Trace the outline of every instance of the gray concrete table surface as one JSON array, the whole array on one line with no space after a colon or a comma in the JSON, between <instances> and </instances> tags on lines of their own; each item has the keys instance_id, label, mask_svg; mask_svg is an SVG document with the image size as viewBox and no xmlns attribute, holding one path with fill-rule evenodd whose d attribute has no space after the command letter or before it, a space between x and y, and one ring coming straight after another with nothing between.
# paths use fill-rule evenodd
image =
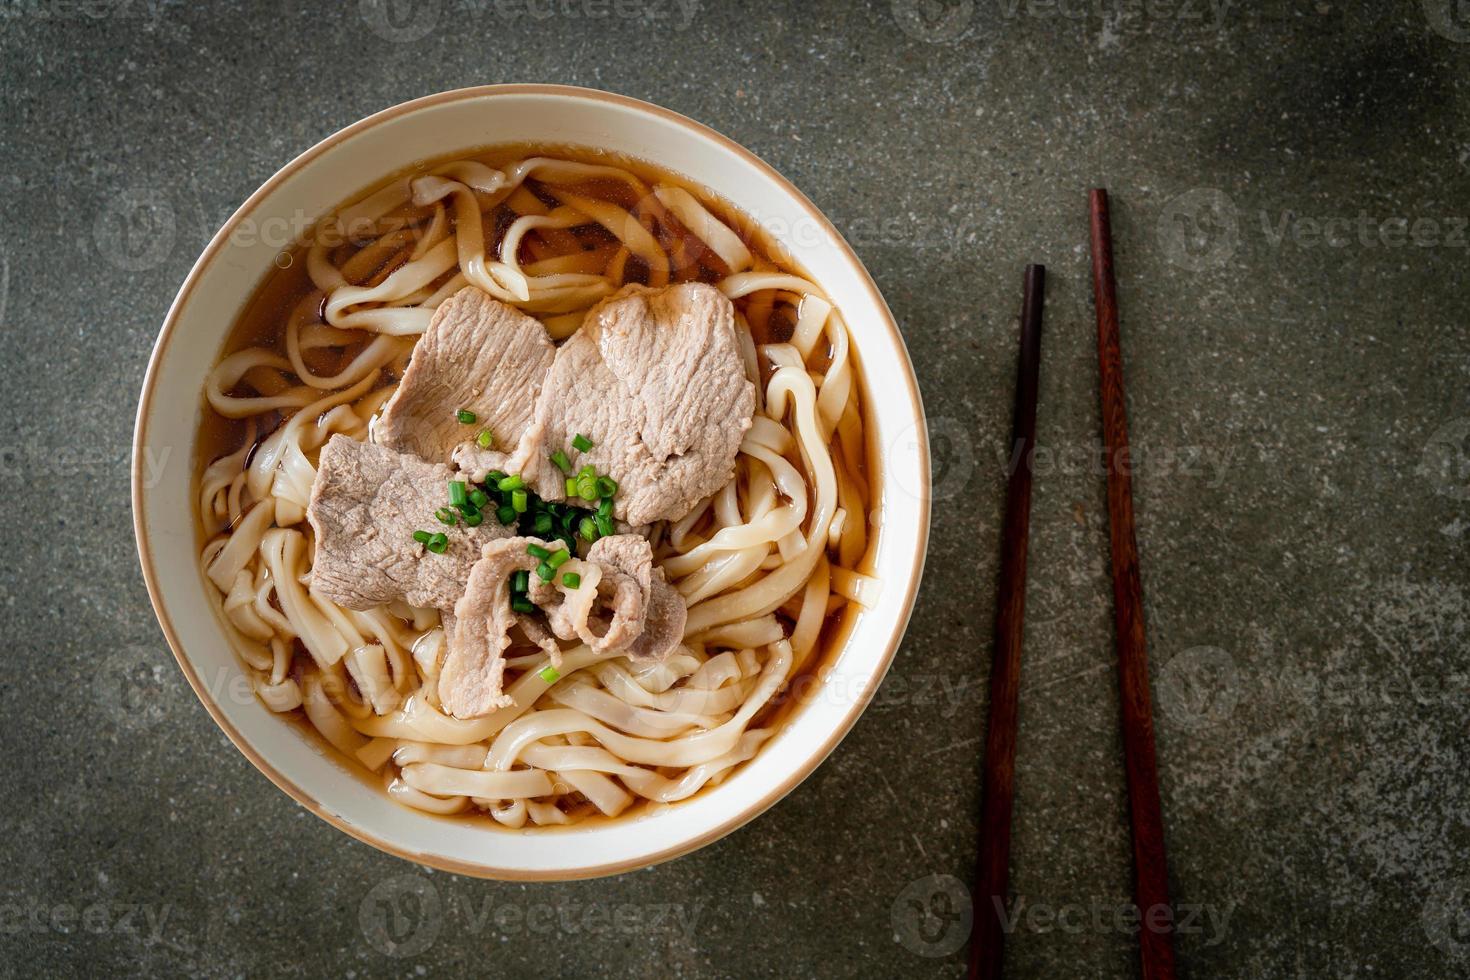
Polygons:
<instances>
[{"instance_id":1,"label":"gray concrete table surface","mask_svg":"<svg viewBox=\"0 0 1470 980\"><path fill-rule=\"evenodd\" d=\"M468 972L513 976L958 976L962 971L991 628L1022 264L1050 267L1019 747L1008 974L1017 977L1136 976L1113 646L1084 190L1112 188L1165 815L1183 975L1201 977L1446 977L1470 971L1470 741L1466 660L1470 613L1470 11L1457 0L1363 4L1210 0L910 0L864 5L570 0L365 0L338 5L9 0L0 4L0 530L6 667L0 689L5 804L0 810L0 967L6 974L399 975ZM192 261L229 212L281 164L332 131L394 103L445 89L501 81L557 81L603 88L665 104L735 137L791 177L850 237L895 311L919 375L936 447L933 540L913 624L879 697L831 759L771 813L695 856L610 880L543 886L485 882L425 871L348 839L276 791L219 733L181 677L154 622L134 557L126 465L136 398L157 327Z\"/></svg>"}]
</instances>

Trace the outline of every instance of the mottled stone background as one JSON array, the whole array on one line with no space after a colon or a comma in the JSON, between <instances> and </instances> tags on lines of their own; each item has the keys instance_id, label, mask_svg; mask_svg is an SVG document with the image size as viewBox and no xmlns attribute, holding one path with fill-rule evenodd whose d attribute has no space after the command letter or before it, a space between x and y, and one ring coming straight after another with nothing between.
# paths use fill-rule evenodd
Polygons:
<instances>
[{"instance_id":1,"label":"mottled stone background","mask_svg":"<svg viewBox=\"0 0 1470 980\"><path fill-rule=\"evenodd\" d=\"M1197 977L1431 977L1470 971L1470 667L1470 229L1470 10L1461 0L1367 3L1201 0L907 0L865 5L571 0L352 0L343 4L0 1L0 620L3 624L0 952L6 974L366 975L477 971L509 976L959 976L974 832L1021 266L1033 260L1051 268L1019 751L1010 975L1037 978L1137 975L1115 687L1086 235L1085 188L1112 188L1173 895L1186 913L1177 945L1184 974ZM458 86L557 80L657 101L731 134L797 182L852 240L890 302L914 357L936 444L936 502L928 569L908 637L876 704L816 775L758 822L692 857L612 880L539 887L485 882L422 870L351 841L280 794L225 741L183 681L152 617L133 552L126 466L136 397L155 332L176 289L213 230L274 169L330 132L396 102Z\"/></svg>"}]
</instances>

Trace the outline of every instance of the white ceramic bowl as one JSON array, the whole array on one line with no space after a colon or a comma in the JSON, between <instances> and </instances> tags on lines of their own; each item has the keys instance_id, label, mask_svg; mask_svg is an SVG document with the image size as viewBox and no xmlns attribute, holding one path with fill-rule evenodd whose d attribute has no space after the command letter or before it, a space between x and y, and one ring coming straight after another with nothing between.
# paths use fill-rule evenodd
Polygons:
<instances>
[{"instance_id":1,"label":"white ceramic bowl","mask_svg":"<svg viewBox=\"0 0 1470 980\"><path fill-rule=\"evenodd\" d=\"M214 237L191 271L162 326L142 391L134 439L132 488L136 537L145 579L162 629L189 682L222 730L265 775L311 811L358 839L410 860L460 873L498 878L555 880L618 873L669 859L718 839L767 809L813 771L852 726L891 664L913 605L927 542L929 461L921 401L905 348L887 306L853 252L811 202L766 164L727 138L666 109L597 91L565 87L516 85L457 90L396 106L350 126L301 154L255 192ZM757 219L819 283L845 315L865 378L869 447L878 489L876 573L884 582L880 600L856 618L810 702L800 708L756 757L721 785L645 818L551 831L512 832L475 822L438 818L402 807L251 696L216 616L198 568L191 484L203 382L242 306L271 267L282 243L267 229L297 228L417 161L489 145L524 141L595 147L654 162L708 188Z\"/></svg>"}]
</instances>

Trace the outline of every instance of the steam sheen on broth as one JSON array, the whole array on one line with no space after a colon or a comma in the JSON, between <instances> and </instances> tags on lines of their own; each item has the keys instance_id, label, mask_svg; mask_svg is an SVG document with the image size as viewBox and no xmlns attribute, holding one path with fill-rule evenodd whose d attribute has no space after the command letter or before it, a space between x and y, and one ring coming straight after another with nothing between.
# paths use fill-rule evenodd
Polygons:
<instances>
[{"instance_id":1,"label":"steam sheen on broth","mask_svg":"<svg viewBox=\"0 0 1470 980\"><path fill-rule=\"evenodd\" d=\"M857 368L844 321L819 288L725 203L647 165L568 148L505 147L399 175L316 226L304 245L282 255L237 324L224 356L206 380L197 504L202 536L201 568L253 689L267 708L302 721L401 804L433 813L484 815L507 827L562 825L680 801L721 782L768 741L848 611L875 598L879 583L865 573L872 506ZM453 717L438 702L438 677L450 644L440 612L395 602L365 611L343 608L313 589L311 571L317 543L306 517L322 447L334 433L371 442L374 418L393 395L416 343L441 303L469 285L538 319L558 344L577 333L589 308L629 283L657 287L693 281L712 285L732 301L747 374L756 385L754 423L743 437L732 480L676 522L656 522L644 531L658 566L689 609L682 643L668 659L648 663L566 642L551 680L546 652L518 636L506 655L505 692L513 703L476 718Z\"/></svg>"}]
</instances>

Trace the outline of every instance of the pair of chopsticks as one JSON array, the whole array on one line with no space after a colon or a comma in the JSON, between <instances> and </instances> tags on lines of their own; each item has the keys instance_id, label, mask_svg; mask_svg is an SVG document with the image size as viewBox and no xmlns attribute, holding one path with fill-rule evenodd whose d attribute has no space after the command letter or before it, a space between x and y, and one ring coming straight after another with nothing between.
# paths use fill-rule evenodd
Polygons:
<instances>
[{"instance_id":1,"label":"pair of chopsticks","mask_svg":"<svg viewBox=\"0 0 1470 980\"><path fill-rule=\"evenodd\" d=\"M1169 900L1149 684L1140 574L1134 525L1130 469L1125 462L1129 449L1107 191L1097 189L1090 193L1092 269L1096 311L1104 441L1108 456L1107 481L1116 636L1124 750L1134 861L1134 898L1140 913L1140 955L1144 980L1172 980L1175 972L1171 931L1149 927L1161 917L1172 926ZM1030 461L1035 446L1039 364L1045 269L1033 264L1025 270L1011 458L1019 460L1009 479L1003 532L983 781L982 813L974 897L974 929L971 939L969 977L999 980L1004 948L1002 917L1007 899L1019 680L1032 480Z\"/></svg>"}]
</instances>

